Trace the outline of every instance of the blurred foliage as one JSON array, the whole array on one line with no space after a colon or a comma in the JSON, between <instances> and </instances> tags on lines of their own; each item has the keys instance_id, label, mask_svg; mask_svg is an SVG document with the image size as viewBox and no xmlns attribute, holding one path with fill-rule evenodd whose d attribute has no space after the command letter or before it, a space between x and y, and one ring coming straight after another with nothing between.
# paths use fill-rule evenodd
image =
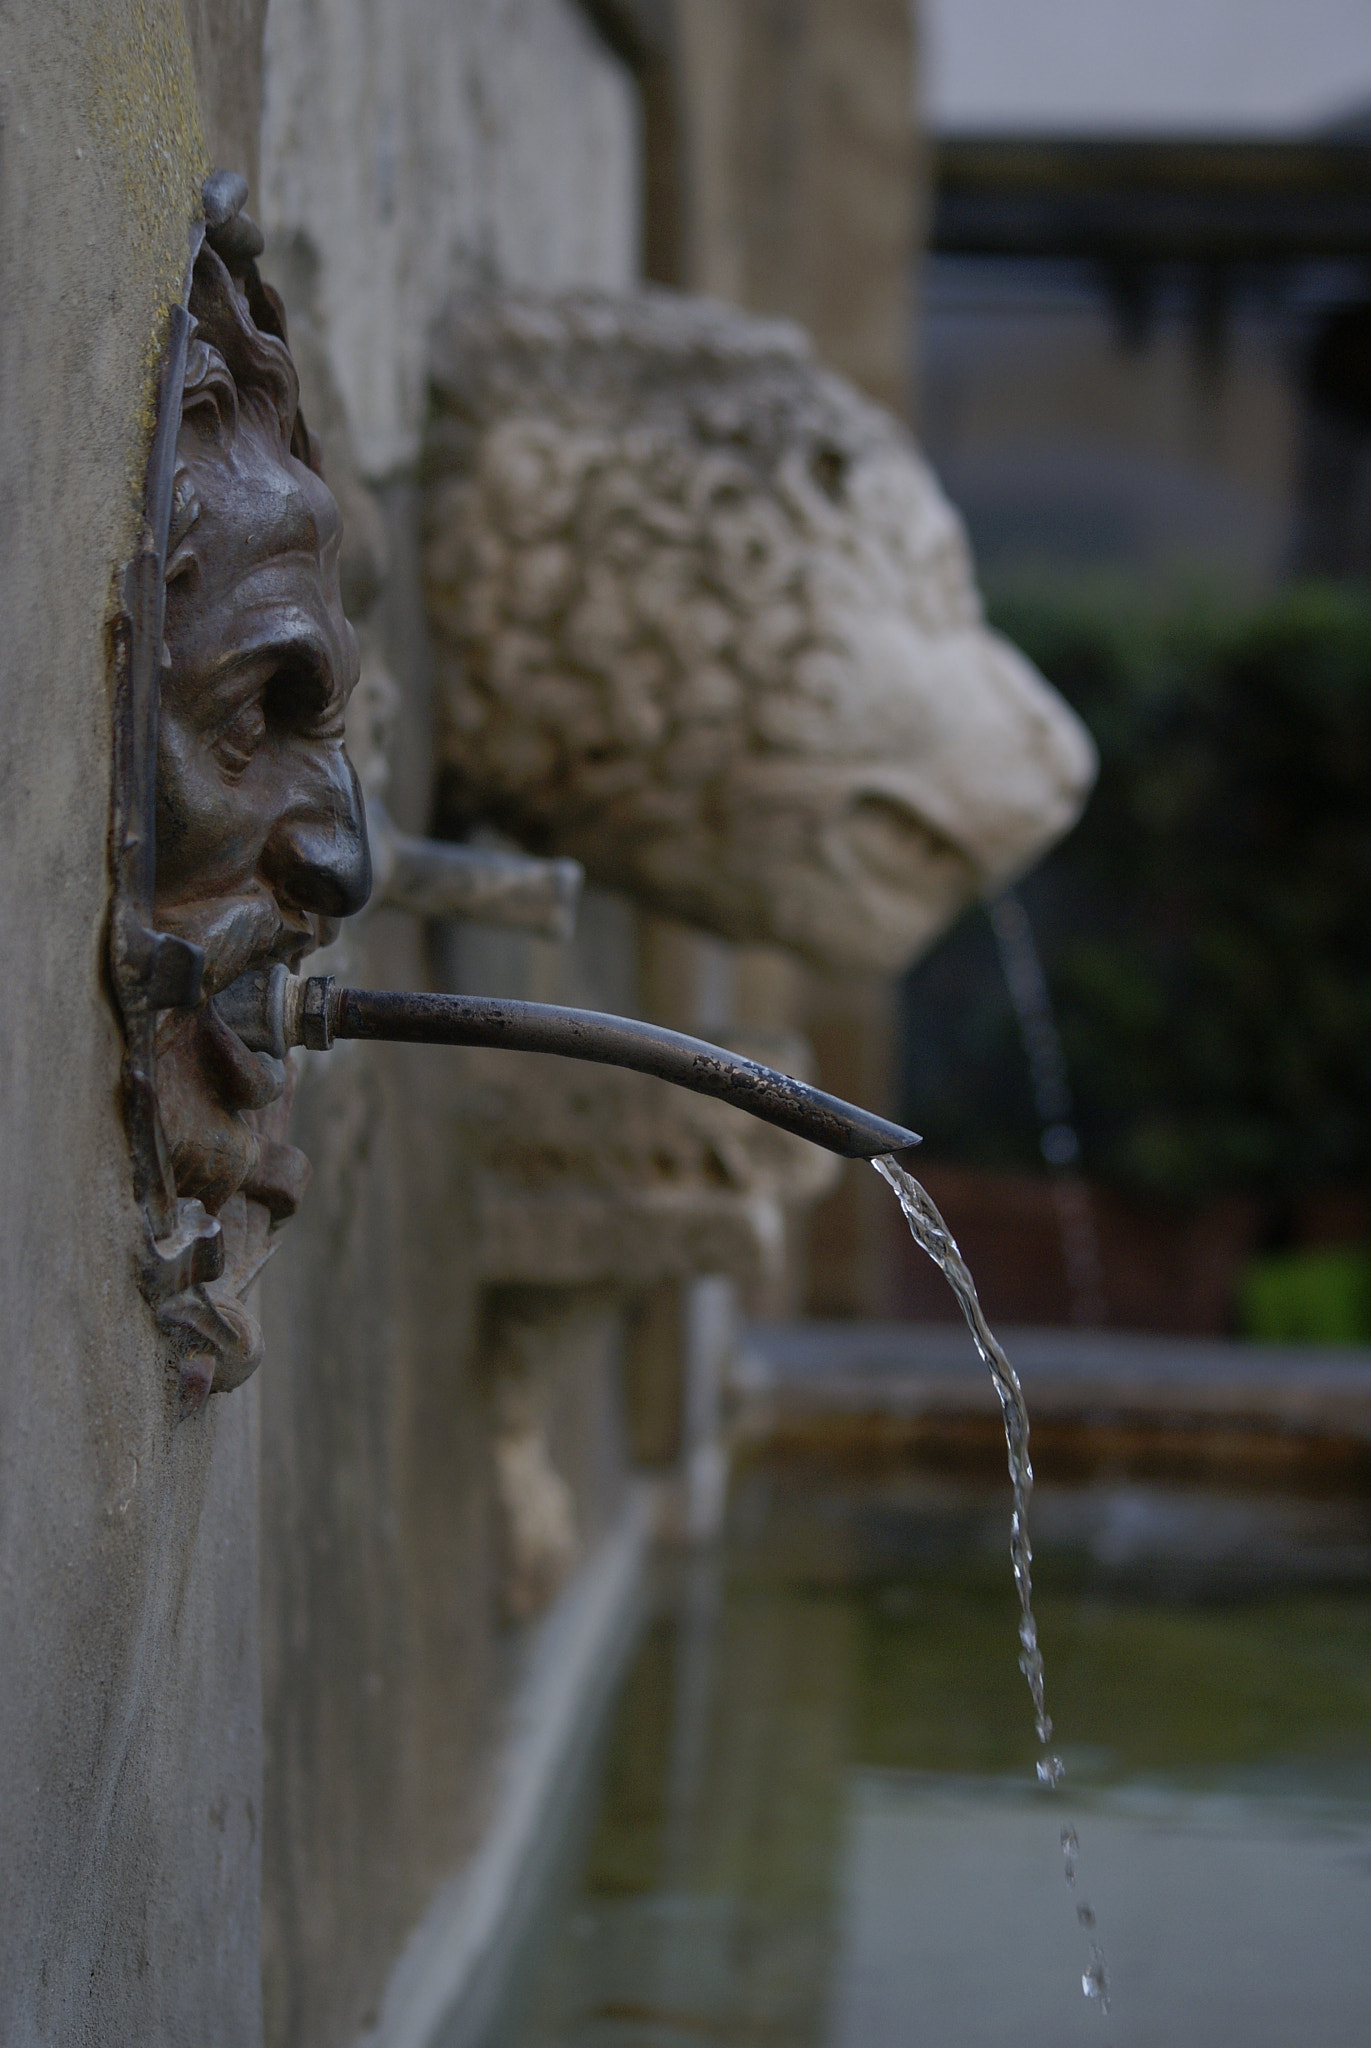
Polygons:
<instances>
[{"instance_id":1,"label":"blurred foliage","mask_svg":"<svg viewBox=\"0 0 1371 2048\"><path fill-rule=\"evenodd\" d=\"M1031 657L1087 722L1101 753L1100 779L1080 826L1021 887L1042 951L1068 1059L1087 1170L1132 1190L1185 1199L1239 1188L1277 1197L1371 1171L1371 597L1340 586L1303 586L1244 609L1196 597L1160 610L1116 590L1007 589L991 607L993 621ZM1013 1021L982 911L975 911L907 981L906 1112L942 1154L984 1164L1037 1164L1037 1132Z\"/></svg>"},{"instance_id":2,"label":"blurred foliage","mask_svg":"<svg viewBox=\"0 0 1371 2048\"><path fill-rule=\"evenodd\" d=\"M1353 1247L1328 1247L1274 1253L1249 1262L1238 1289L1238 1321L1243 1335L1257 1341L1362 1345L1371 1342L1371 1256Z\"/></svg>"}]
</instances>

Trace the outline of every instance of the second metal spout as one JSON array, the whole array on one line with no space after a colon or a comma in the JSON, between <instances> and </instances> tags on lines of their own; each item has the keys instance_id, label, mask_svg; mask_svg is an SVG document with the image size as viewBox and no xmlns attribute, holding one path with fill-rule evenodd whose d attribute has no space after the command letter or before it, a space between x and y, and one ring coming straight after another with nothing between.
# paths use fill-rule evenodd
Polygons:
<instances>
[{"instance_id":1,"label":"second metal spout","mask_svg":"<svg viewBox=\"0 0 1371 2048\"><path fill-rule=\"evenodd\" d=\"M282 1058L294 1045L324 1051L337 1039L364 1039L495 1047L552 1054L640 1071L726 1102L843 1157L873 1159L920 1143L917 1134L730 1050L644 1021L593 1011L489 997L340 988L331 977L296 978L280 966L243 975L215 999L219 1014L250 1048Z\"/></svg>"}]
</instances>

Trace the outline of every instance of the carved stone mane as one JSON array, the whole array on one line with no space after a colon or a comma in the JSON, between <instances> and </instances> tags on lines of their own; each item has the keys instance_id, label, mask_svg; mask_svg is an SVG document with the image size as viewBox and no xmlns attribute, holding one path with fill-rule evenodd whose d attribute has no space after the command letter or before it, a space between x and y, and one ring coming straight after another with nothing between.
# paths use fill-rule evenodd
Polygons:
<instances>
[{"instance_id":1,"label":"carved stone mane","mask_svg":"<svg viewBox=\"0 0 1371 2048\"><path fill-rule=\"evenodd\" d=\"M534 849L575 855L595 880L736 940L783 942L826 966L899 968L973 895L1021 867L1074 820L1094 770L1086 733L1027 662L983 623L961 524L899 423L815 363L799 329L660 290L630 298L480 294L455 301L440 328L429 461L427 572L448 822L492 817Z\"/></svg>"}]
</instances>

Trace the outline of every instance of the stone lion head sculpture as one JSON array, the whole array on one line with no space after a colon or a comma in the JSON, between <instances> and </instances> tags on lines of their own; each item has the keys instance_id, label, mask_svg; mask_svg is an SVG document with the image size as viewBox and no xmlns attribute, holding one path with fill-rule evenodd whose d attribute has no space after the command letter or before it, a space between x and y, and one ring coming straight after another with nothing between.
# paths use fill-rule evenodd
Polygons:
<instances>
[{"instance_id":1,"label":"stone lion head sculpture","mask_svg":"<svg viewBox=\"0 0 1371 2048\"><path fill-rule=\"evenodd\" d=\"M738 941L783 943L827 968L899 969L970 899L1020 870L1074 821L1094 774L1094 750L1081 724L1024 658L983 622L962 526L904 429L815 361L798 328L652 289L631 297L476 293L453 302L438 329L427 475L427 597L436 650L444 809L450 826L491 818L534 850L575 855L595 881Z\"/></svg>"}]
</instances>

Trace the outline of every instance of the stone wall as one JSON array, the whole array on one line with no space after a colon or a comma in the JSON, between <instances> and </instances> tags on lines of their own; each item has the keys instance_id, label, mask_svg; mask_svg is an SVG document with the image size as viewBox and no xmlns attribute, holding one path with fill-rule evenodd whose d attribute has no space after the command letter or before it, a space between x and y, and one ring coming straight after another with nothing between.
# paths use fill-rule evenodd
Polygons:
<instances>
[{"instance_id":1,"label":"stone wall","mask_svg":"<svg viewBox=\"0 0 1371 2048\"><path fill-rule=\"evenodd\" d=\"M268 1845L267 1984L272 2039L341 2043L367 2021L404 1932L482 1825L481 1760L500 1720L502 1619L489 1389L479 1380L466 1176L443 1115L458 1072L438 1054L362 1050L304 1078L299 1122L318 1171L311 1205L266 1291L266 1374L178 1425L173 1385L134 1277L139 1231L118 1100L121 1039L103 980L112 719L108 635L119 569L135 545L154 365L168 305L180 290L200 180L213 161L244 170L315 343L314 371L378 495L369 542L390 579L370 640L401 690L391 803L407 822L426 822L428 753L408 470L418 444L428 317L456 274L624 285L639 239L635 89L572 0L344 8L254 0L17 0L0 29L3 494L6 518L0 1026L0 1282L8 1339L0 1387L0 1620L8 1647L0 1683L7 1752L0 1816L0 2035L8 2044L128 2041L249 2047L261 2038L260 1855ZM592 1544L616 1500L615 1330L579 1317L549 1401L546 1439ZM414 922L382 913L354 944L359 973L415 986L426 976ZM267 1805L262 1802L259 1640L265 1647L271 1734ZM258 1626L258 1449L263 1434L266 1605ZM269 151L259 180L256 136L264 103Z\"/></svg>"},{"instance_id":2,"label":"stone wall","mask_svg":"<svg viewBox=\"0 0 1371 2048\"><path fill-rule=\"evenodd\" d=\"M118 1099L121 1041L102 975L112 741L108 630L118 570L135 542L153 366L169 302L180 290L205 154L189 42L175 0L15 0L0 23L0 265L0 490L3 494L0 804L0 1292L6 1336L0 1378L0 1717L6 1736L0 1795L0 2038L15 2048L103 2042L249 2044L259 2037L257 1905L260 1827L255 1534L256 1393L249 1390L178 1427L172 1386L134 1275L139 1233Z\"/></svg>"},{"instance_id":3,"label":"stone wall","mask_svg":"<svg viewBox=\"0 0 1371 2048\"><path fill-rule=\"evenodd\" d=\"M319 303L334 371L364 475L377 480L413 462L418 453L427 389L429 325L439 303L463 275L548 287L577 283L623 286L634 274L639 236L639 108L634 85L575 0L492 0L456 7L443 0L330 0L272 0L267 15L261 207L270 234L306 238L319 263Z\"/></svg>"},{"instance_id":4,"label":"stone wall","mask_svg":"<svg viewBox=\"0 0 1371 2048\"><path fill-rule=\"evenodd\" d=\"M292 1134L314 1161L314 1183L263 1288L263 1615L266 1775L263 1953L267 2041L302 2048L336 2048L372 2020L395 1956L439 1885L475 1846L491 1808L490 1761L500 1736L519 1622L544 1604L568 1564L592 1549L614 1511L622 1482L618 1309L601 1288L484 1287L473 1108L490 1089L468 1057L437 1049L345 1046L305 1069ZM416 467L426 409L429 327L442 300L463 277L545 286L631 283L639 235L638 101L633 83L574 0L385 1L272 0L266 19L261 209L269 240L264 267L285 292L308 417L325 431L328 473L371 557L352 576L367 665L390 703L387 743L371 766L400 825L423 833L433 812L428 660L418 579ZM434 972L430 937L415 918L383 908L346 935L347 973L363 985L425 987ZM501 990L516 993L537 959L559 950L509 933L489 938ZM545 1539L549 1502L570 1540L563 1556ZM530 1382L511 1355L525 1338L539 1361Z\"/></svg>"},{"instance_id":5,"label":"stone wall","mask_svg":"<svg viewBox=\"0 0 1371 2048\"><path fill-rule=\"evenodd\" d=\"M116 574L135 543L153 367L208 164L244 171L269 238L262 268L285 294L305 402L351 531L342 576L364 652L356 751L402 828L422 833L433 818L434 742L420 562L420 482L432 321L454 285L630 287L641 237L642 102L605 0L13 0L0 27L0 232L6 285L0 334L5 646L0 958L0 1283L9 1340L0 1379L0 1709L8 1745L0 1812L0 2039L18 2044L139 2043L338 2048L371 2027L403 1940L482 1834L522 1624L603 1536L622 1498L628 1454L678 1455L683 1294L700 1268L756 1276L779 1246L785 1160L738 1147L711 1103L655 1124L646 1083L615 1075L571 1094L547 1069L417 1048L351 1046L303 1063L294 1131L316 1176L260 1292L268 1358L259 1376L177 1425L172 1385L133 1273L139 1232L118 1105L120 1038L103 980L111 726L108 632ZM878 394L899 394L909 195L904 0L806 0L778 8L683 0L677 19L682 279L811 320L826 352ZM373 986L449 984L637 1010L707 1032L784 1030L803 1003L786 955L726 948L597 895L569 948L506 935L436 934L393 908L370 912L327 966ZM674 1209L665 1176L725 1187L713 1208ZM561 1264L537 1221L536 1191L557 1209Z\"/></svg>"}]
</instances>

